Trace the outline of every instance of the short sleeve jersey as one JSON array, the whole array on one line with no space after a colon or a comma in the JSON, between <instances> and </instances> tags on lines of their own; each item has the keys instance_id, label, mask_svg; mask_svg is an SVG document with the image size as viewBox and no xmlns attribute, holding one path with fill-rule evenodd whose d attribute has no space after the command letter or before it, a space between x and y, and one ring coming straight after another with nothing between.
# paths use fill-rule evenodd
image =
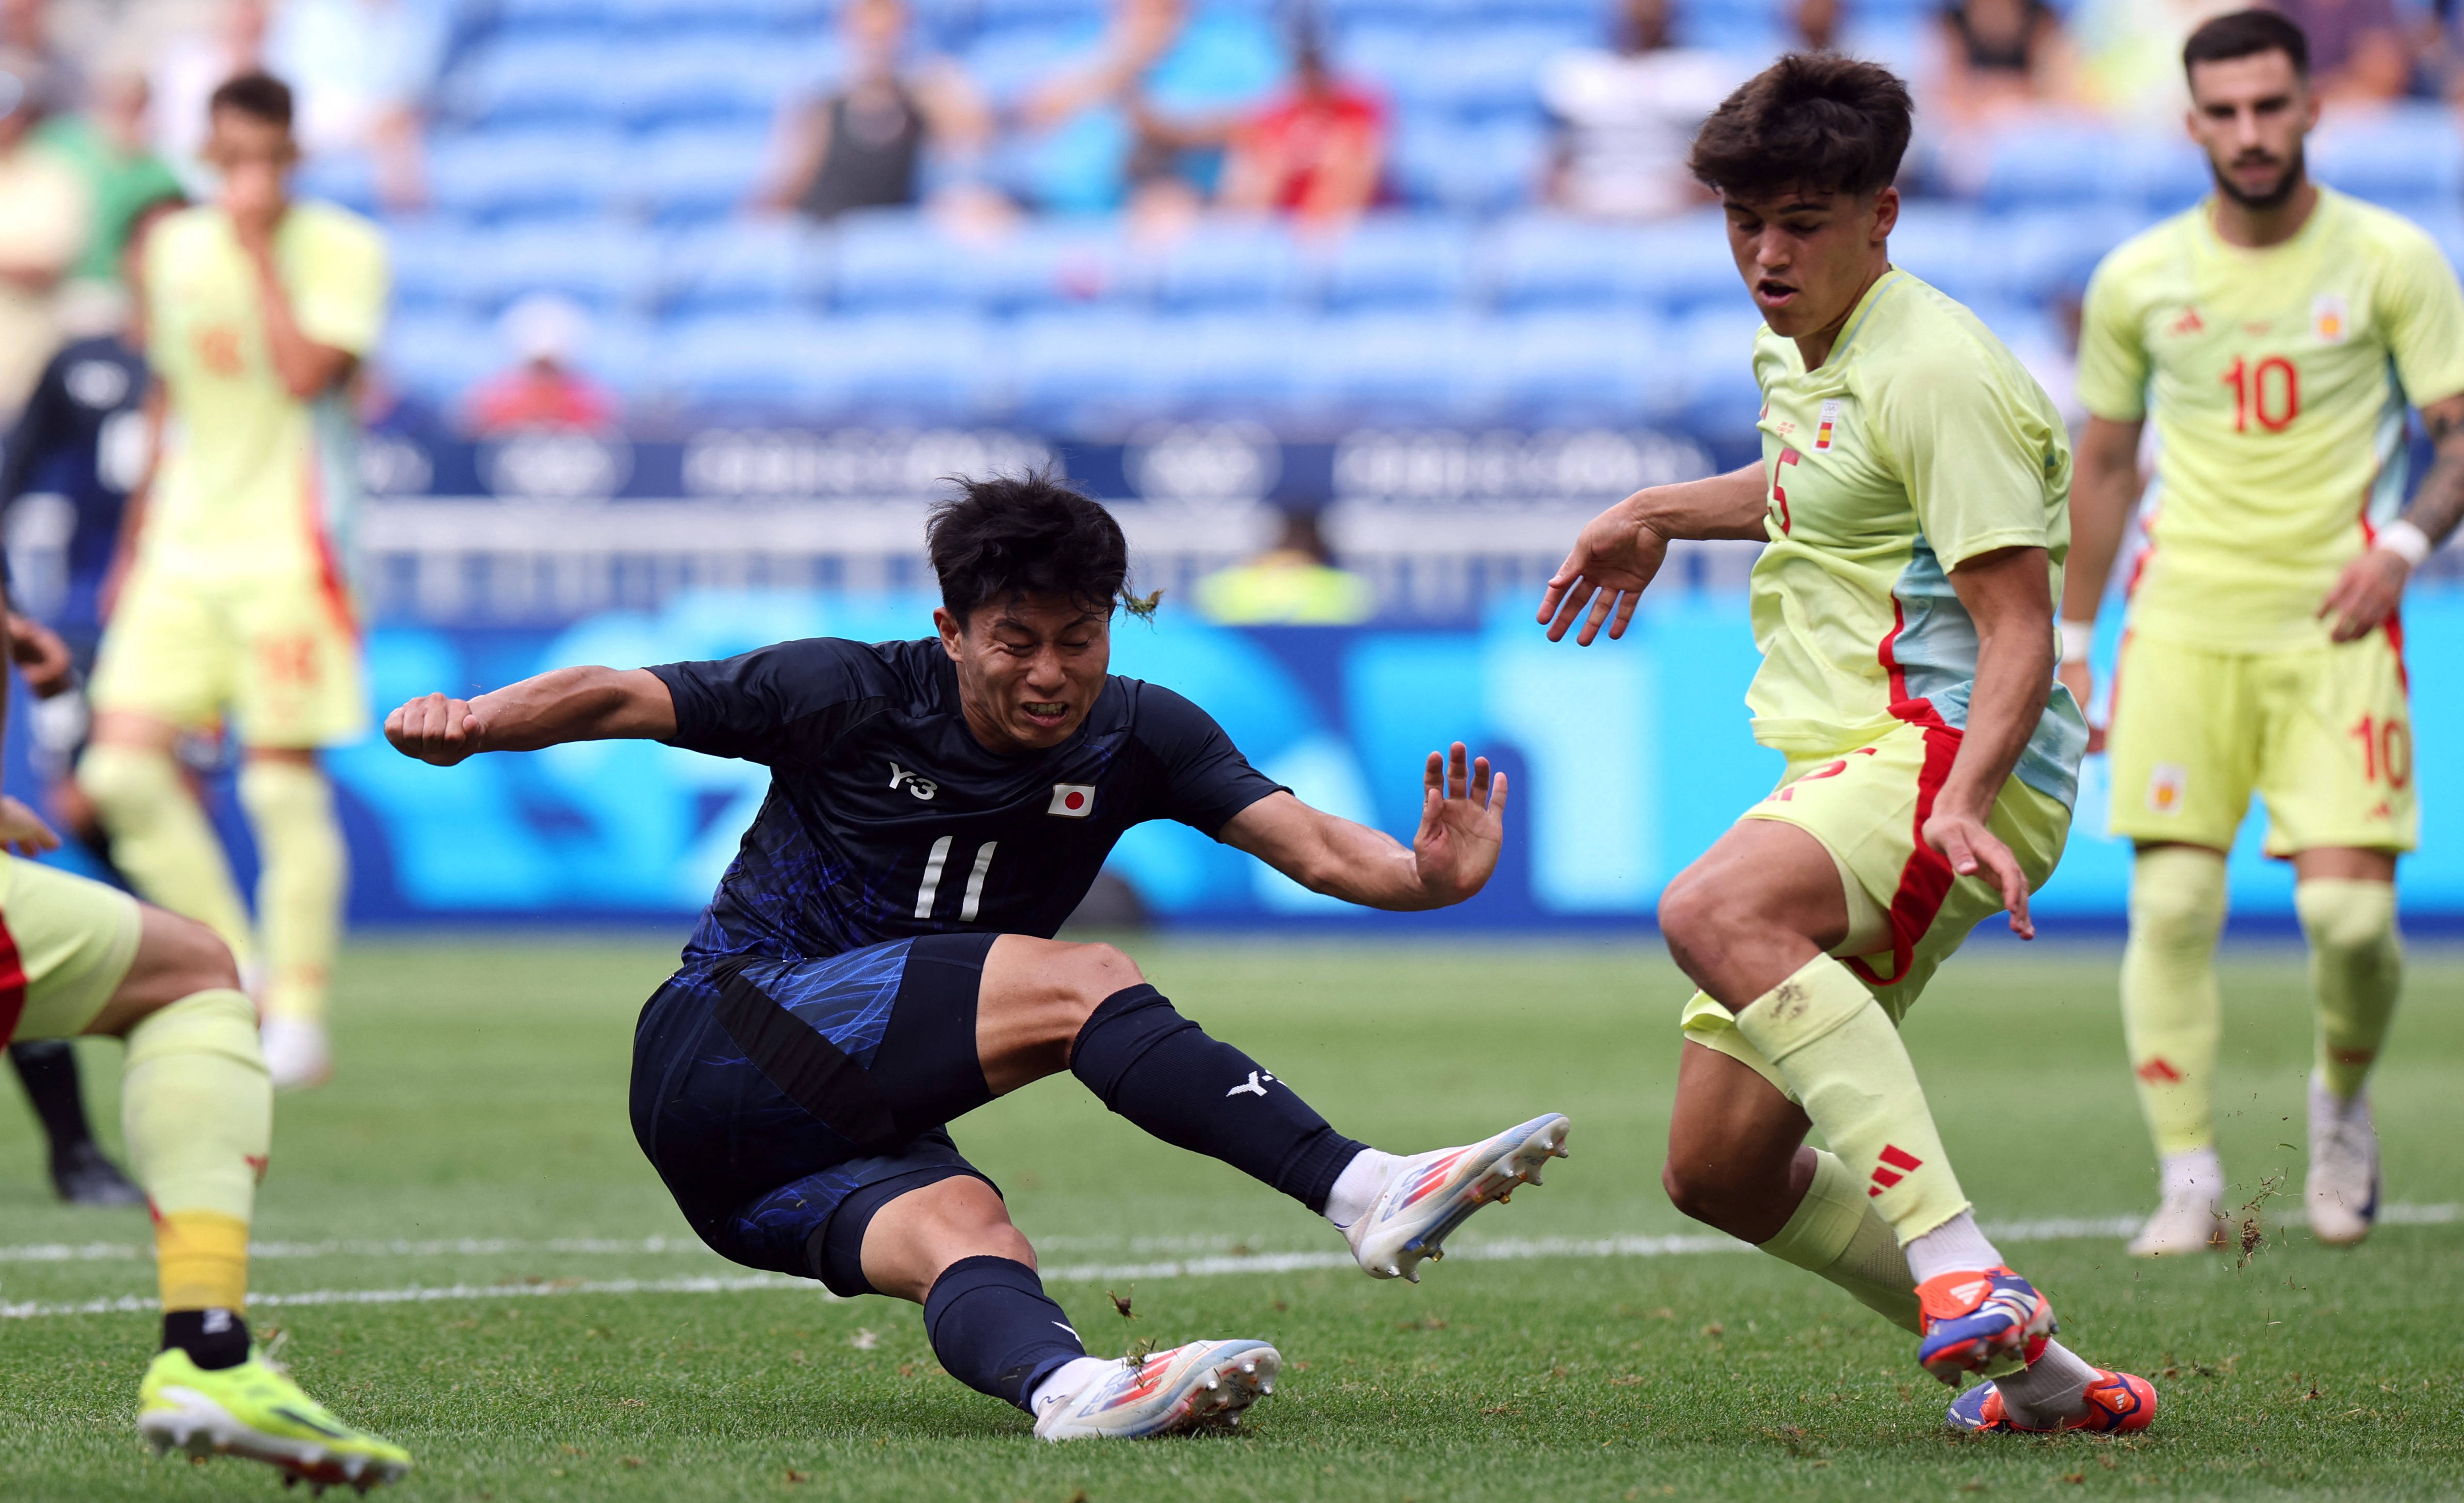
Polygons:
<instances>
[{"instance_id":1,"label":"short sleeve jersey","mask_svg":"<svg viewBox=\"0 0 2464 1503\"><path fill-rule=\"evenodd\" d=\"M2264 250L2232 247L2216 236L2208 204L2164 221L2115 250L2094 273L2084 309L2077 394L2091 414L2123 423L2153 417L2158 443L2155 482L2144 510L2149 543L2132 593L2132 629L2218 650L2277 650L2324 643L2326 629L2315 616L2338 574L2404 500L2406 407L2464 393L2464 292L2431 236L2394 214L2321 188L2317 207L2291 240Z\"/></svg>"},{"instance_id":2,"label":"short sleeve jersey","mask_svg":"<svg viewBox=\"0 0 2464 1503\"><path fill-rule=\"evenodd\" d=\"M1891 270L1866 293L1821 367L1808 371L1794 342L1765 328L1757 336L1753 366L1766 402L1760 424L1767 493L1766 545L1751 574L1751 617L1764 663L1748 694L1757 740L1794 758L1843 755L1904 722L1964 730L1978 656L1978 634L1947 574L1979 555L2012 547L2045 548L2056 598L2067 547L2071 456L2058 410L2024 367L1967 309L1905 272ZM2071 804L2087 731L2077 706L2057 684L2014 772L2027 785Z\"/></svg>"},{"instance_id":3,"label":"short sleeve jersey","mask_svg":"<svg viewBox=\"0 0 2464 1503\"><path fill-rule=\"evenodd\" d=\"M303 403L286 388L267 346L256 275L223 211L207 206L169 216L150 234L146 247L148 359L168 395L165 444L141 540L141 564L148 571L203 578L313 578L329 570L357 492L353 447L355 427L346 394L337 388ZM275 230L275 267L300 331L316 342L363 357L375 344L385 316L387 268L382 237L371 223L329 205L294 204Z\"/></svg>"},{"instance_id":4,"label":"short sleeve jersey","mask_svg":"<svg viewBox=\"0 0 2464 1503\"><path fill-rule=\"evenodd\" d=\"M1280 787L1252 767L1210 716L1172 690L1130 678L1109 677L1085 723L1060 747L1017 756L993 752L976 740L961 712L955 668L936 639L871 644L818 638L776 644L724 662L673 664L650 668L671 690L678 748L761 763L773 770L770 792L687 948L687 955L814 959L893 939L954 931L1053 935L1083 899L1121 834L1142 821L1172 818L1215 838L1228 819Z\"/></svg>"}]
</instances>

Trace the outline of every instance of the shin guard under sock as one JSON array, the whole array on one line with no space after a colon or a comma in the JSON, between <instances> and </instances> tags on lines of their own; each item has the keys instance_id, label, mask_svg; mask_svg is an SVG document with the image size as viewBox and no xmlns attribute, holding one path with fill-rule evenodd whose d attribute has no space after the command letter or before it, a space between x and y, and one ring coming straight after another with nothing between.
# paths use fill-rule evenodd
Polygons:
<instances>
[{"instance_id":1,"label":"shin guard under sock","mask_svg":"<svg viewBox=\"0 0 2464 1503\"><path fill-rule=\"evenodd\" d=\"M66 1040L43 1039L19 1042L10 1047L11 1059L47 1137L50 1152L55 1160L63 1151L94 1141L91 1125L84 1109L74 1048Z\"/></svg>"},{"instance_id":2,"label":"shin guard under sock","mask_svg":"<svg viewBox=\"0 0 2464 1503\"><path fill-rule=\"evenodd\" d=\"M2321 878L2299 882L2295 888L2296 908L2310 948L2310 969L2317 1005L2317 1074L2339 1102L2349 1102L2359 1096L2384 1039L2401 990L2403 961L2393 883L2376 881Z\"/></svg>"},{"instance_id":3,"label":"shin guard under sock","mask_svg":"<svg viewBox=\"0 0 2464 1503\"><path fill-rule=\"evenodd\" d=\"M1890 1227L1873 1209L1863 1183L1835 1155L1817 1150L1815 1176L1792 1218L1775 1236L1759 1245L1761 1251L1829 1280L1887 1319L1912 1333L1921 1332L1920 1307L1907 1259Z\"/></svg>"},{"instance_id":4,"label":"shin guard under sock","mask_svg":"<svg viewBox=\"0 0 2464 1503\"><path fill-rule=\"evenodd\" d=\"M245 969L254 952L251 926L222 846L169 752L103 742L88 749L77 766L77 779L95 805L111 839L116 862L141 897L171 911L202 922L216 932Z\"/></svg>"},{"instance_id":5,"label":"shin guard under sock","mask_svg":"<svg viewBox=\"0 0 2464 1503\"><path fill-rule=\"evenodd\" d=\"M1857 1177L1871 1205L1892 1228L1903 1245L1968 1209L1905 1048L1893 1022L1860 981L1837 960L1819 955L1736 1014L1736 1029L1780 1074L1833 1149Z\"/></svg>"},{"instance_id":6,"label":"shin guard under sock","mask_svg":"<svg viewBox=\"0 0 2464 1503\"><path fill-rule=\"evenodd\" d=\"M328 978L339 944L347 873L347 857L328 781L317 768L293 761L251 758L237 776L237 793L263 860L257 895L267 977L265 1011L268 1016L317 1019L324 1015Z\"/></svg>"},{"instance_id":7,"label":"shin guard under sock","mask_svg":"<svg viewBox=\"0 0 2464 1503\"><path fill-rule=\"evenodd\" d=\"M1071 1048L1070 1070L1111 1110L1164 1142L1214 1157L1322 1212L1335 1180L1365 1145L1341 1136L1284 1084L1239 1050L1216 1040L1184 1017L1151 985L1141 984L1110 995L1089 1017Z\"/></svg>"},{"instance_id":8,"label":"shin guard under sock","mask_svg":"<svg viewBox=\"0 0 2464 1503\"><path fill-rule=\"evenodd\" d=\"M272 1089L259 1049L255 1013L246 997L235 991L216 990L192 994L143 1018L129 1031L122 1088L123 1130L135 1175L154 1209L161 1293L165 1310L240 1308L245 1304L248 1230L255 1186L270 1147Z\"/></svg>"},{"instance_id":9,"label":"shin guard under sock","mask_svg":"<svg viewBox=\"0 0 2464 1503\"><path fill-rule=\"evenodd\" d=\"M2136 859L2129 903L2129 928L2121 975L2121 999L2128 1051L2141 1106L2161 1158L2213 1147L2212 1101L2221 1031L2221 1005L2213 959L2228 903L2225 858L2215 851L2187 846L2158 846L2142 851Z\"/></svg>"},{"instance_id":10,"label":"shin guard under sock","mask_svg":"<svg viewBox=\"0 0 2464 1503\"><path fill-rule=\"evenodd\" d=\"M1031 1397L1046 1377L1064 1364L1088 1355L1065 1312L1045 1292L1035 1270L1014 1259L980 1254L955 1262L937 1277L923 1302L929 1342L944 1369L963 1384L1032 1413Z\"/></svg>"}]
</instances>

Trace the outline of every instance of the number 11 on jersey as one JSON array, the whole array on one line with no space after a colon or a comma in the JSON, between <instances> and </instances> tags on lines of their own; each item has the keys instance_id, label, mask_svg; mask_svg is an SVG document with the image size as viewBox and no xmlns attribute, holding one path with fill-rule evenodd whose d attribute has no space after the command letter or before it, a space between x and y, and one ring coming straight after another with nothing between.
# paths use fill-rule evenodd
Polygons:
<instances>
[{"instance_id":1,"label":"number 11 on jersey","mask_svg":"<svg viewBox=\"0 0 2464 1503\"><path fill-rule=\"evenodd\" d=\"M935 840L929 851L913 915L918 920L932 919L940 882L946 870L954 837L944 836ZM976 922L988 871L998 847L999 841L988 841L974 851L958 916L960 923Z\"/></svg>"}]
</instances>

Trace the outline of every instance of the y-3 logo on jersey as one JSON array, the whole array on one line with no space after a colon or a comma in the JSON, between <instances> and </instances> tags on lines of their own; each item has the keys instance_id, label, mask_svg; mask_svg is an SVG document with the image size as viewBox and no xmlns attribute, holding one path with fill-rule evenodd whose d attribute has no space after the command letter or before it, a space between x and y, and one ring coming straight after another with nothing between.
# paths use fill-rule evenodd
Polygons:
<instances>
[{"instance_id":1,"label":"y-3 logo on jersey","mask_svg":"<svg viewBox=\"0 0 2464 1503\"><path fill-rule=\"evenodd\" d=\"M889 788L893 791L905 786L912 796L921 800L931 800L937 793L937 783L902 768L894 762L890 763L891 773Z\"/></svg>"}]
</instances>

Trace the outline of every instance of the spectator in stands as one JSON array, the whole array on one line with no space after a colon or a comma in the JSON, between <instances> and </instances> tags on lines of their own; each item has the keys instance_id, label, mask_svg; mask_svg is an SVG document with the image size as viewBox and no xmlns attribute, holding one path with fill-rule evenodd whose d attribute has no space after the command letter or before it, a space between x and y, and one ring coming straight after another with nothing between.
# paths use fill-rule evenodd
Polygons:
<instances>
[{"instance_id":1,"label":"spectator in stands","mask_svg":"<svg viewBox=\"0 0 2464 1503\"><path fill-rule=\"evenodd\" d=\"M1115 0L1111 19L1090 49L1030 90L1016 114L1022 139L1016 171L1023 193L1040 207L1073 212L1108 211L1122 206L1134 180L1196 199L1215 191L1222 154L1213 145L1182 146L1182 141L1222 142L1237 120L1262 105L1286 76L1283 50L1260 16L1241 7L1192 9L1186 0Z\"/></svg>"},{"instance_id":2,"label":"spectator in stands","mask_svg":"<svg viewBox=\"0 0 2464 1503\"><path fill-rule=\"evenodd\" d=\"M539 429L600 431L614 427L619 407L615 396L578 368L589 333L588 316L571 301L554 294L537 294L516 301L500 318L499 331L516 360L515 366L476 387L467 403L466 426L475 437Z\"/></svg>"},{"instance_id":3,"label":"spectator in stands","mask_svg":"<svg viewBox=\"0 0 2464 1503\"><path fill-rule=\"evenodd\" d=\"M1196 587L1196 600L1203 616L1217 623L1237 625L1353 625L1375 615L1375 590L1368 580L1338 566L1312 510L1295 510L1287 513L1275 544L1253 558L1202 578Z\"/></svg>"},{"instance_id":4,"label":"spectator in stands","mask_svg":"<svg viewBox=\"0 0 2464 1503\"><path fill-rule=\"evenodd\" d=\"M2414 53L2393 0L2275 0L2271 7L2303 29L2310 44L2312 86L2326 104L2367 105L2386 103L2404 97L2411 87Z\"/></svg>"},{"instance_id":5,"label":"spectator in stands","mask_svg":"<svg viewBox=\"0 0 2464 1503\"><path fill-rule=\"evenodd\" d=\"M86 109L80 114L57 116L42 124L36 136L75 168L85 185L92 216L91 232L70 276L77 284L121 291L122 252L139 210L183 191L178 178L149 145L147 115L151 89L142 70L128 66L112 66L97 74L90 87ZM77 330L81 334L102 333L100 325Z\"/></svg>"},{"instance_id":6,"label":"spectator in stands","mask_svg":"<svg viewBox=\"0 0 2464 1503\"><path fill-rule=\"evenodd\" d=\"M178 11L178 24L165 23L157 35L150 76L155 149L187 183L192 197L210 198L213 184L200 162L212 92L230 77L264 69L270 14L266 0L213 0L209 6Z\"/></svg>"},{"instance_id":7,"label":"spectator in stands","mask_svg":"<svg viewBox=\"0 0 2464 1503\"><path fill-rule=\"evenodd\" d=\"M1941 12L1941 63L1930 100L1940 125L1958 132L1990 127L2069 101L2075 94L2076 58L2057 14L2044 0L1957 0Z\"/></svg>"},{"instance_id":8,"label":"spectator in stands","mask_svg":"<svg viewBox=\"0 0 2464 1503\"><path fill-rule=\"evenodd\" d=\"M1748 69L1722 53L1676 44L1672 0L1622 0L1618 41L1614 48L1582 48L1558 55L1545 65L1539 81L1541 99L1556 121L1557 137L1545 192L1547 202L1574 213L1606 219L1651 220L1677 214L1710 202L1683 164L1700 122L1743 80Z\"/></svg>"},{"instance_id":9,"label":"spectator in stands","mask_svg":"<svg viewBox=\"0 0 2464 1503\"><path fill-rule=\"evenodd\" d=\"M928 156L957 170L952 191L964 192L992 131L989 112L970 78L949 59L914 55L911 13L905 0L850 0L839 16L845 66L826 93L791 98L781 109L779 127L782 163L756 199L758 207L796 211L824 222L853 209L915 204L921 200Z\"/></svg>"},{"instance_id":10,"label":"spectator in stands","mask_svg":"<svg viewBox=\"0 0 2464 1503\"><path fill-rule=\"evenodd\" d=\"M1844 17L1841 0L1795 0L1790 9L1791 25L1795 33L1795 46L1801 50L1821 51L1840 50L1840 39Z\"/></svg>"},{"instance_id":11,"label":"spectator in stands","mask_svg":"<svg viewBox=\"0 0 2464 1503\"><path fill-rule=\"evenodd\" d=\"M1263 110L1247 118L1232 132L1219 199L1222 207L1240 211L1286 211L1306 227L1324 229L1347 224L1364 210L1376 196L1386 153L1386 112L1380 99L1365 87L1341 78L1331 69L1314 36L1304 34L1296 48L1291 87Z\"/></svg>"},{"instance_id":12,"label":"spectator in stands","mask_svg":"<svg viewBox=\"0 0 2464 1503\"><path fill-rule=\"evenodd\" d=\"M449 0L283 0L264 39L267 69L297 82L298 139L309 160L344 158L363 163L372 174L378 199L391 210L416 209L428 201L424 136L428 99L442 65L447 38Z\"/></svg>"},{"instance_id":13,"label":"spectator in stands","mask_svg":"<svg viewBox=\"0 0 2464 1503\"><path fill-rule=\"evenodd\" d=\"M0 425L14 418L59 339L55 304L56 290L85 246L91 211L87 191L73 167L49 146L33 138L36 127L55 103L46 93L57 77L38 54L0 52Z\"/></svg>"}]
</instances>

